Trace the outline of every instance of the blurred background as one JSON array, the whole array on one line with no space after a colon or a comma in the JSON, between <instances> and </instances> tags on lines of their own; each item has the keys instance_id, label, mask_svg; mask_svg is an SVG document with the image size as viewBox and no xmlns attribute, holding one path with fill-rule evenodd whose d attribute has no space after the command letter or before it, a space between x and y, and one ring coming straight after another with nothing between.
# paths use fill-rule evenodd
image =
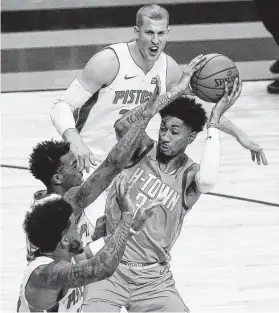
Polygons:
<instances>
[{"instance_id":1,"label":"blurred background","mask_svg":"<svg viewBox=\"0 0 279 313\"><path fill-rule=\"evenodd\" d=\"M149 3L158 3L165 6L170 14L171 30L166 50L179 64L186 65L195 55L218 52L226 55L236 62L243 80L261 80L270 79L274 76L268 69L274 59L278 59L278 48L270 33L265 28L259 18L253 0L163 0L159 1L139 0L46 0L2 0L2 54L1 65L2 91L48 90L65 89L93 54L97 51L110 44L121 41L128 41L132 39L136 12L141 5Z\"/></svg>"}]
</instances>

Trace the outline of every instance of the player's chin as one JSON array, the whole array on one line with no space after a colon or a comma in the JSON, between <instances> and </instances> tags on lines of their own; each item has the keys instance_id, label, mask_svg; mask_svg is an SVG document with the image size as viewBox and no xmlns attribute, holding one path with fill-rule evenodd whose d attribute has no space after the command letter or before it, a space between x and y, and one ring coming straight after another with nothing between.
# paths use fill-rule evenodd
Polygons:
<instances>
[{"instance_id":1,"label":"player's chin","mask_svg":"<svg viewBox=\"0 0 279 313\"><path fill-rule=\"evenodd\" d=\"M84 249L81 243L82 242L79 242L75 240L71 245L69 251L71 253L76 254L80 254L84 252Z\"/></svg>"}]
</instances>

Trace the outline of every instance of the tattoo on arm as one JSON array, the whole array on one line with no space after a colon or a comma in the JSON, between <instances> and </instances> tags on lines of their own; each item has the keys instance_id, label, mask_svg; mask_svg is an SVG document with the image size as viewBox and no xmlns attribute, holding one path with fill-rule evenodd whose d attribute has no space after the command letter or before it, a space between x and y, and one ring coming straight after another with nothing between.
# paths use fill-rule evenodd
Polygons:
<instances>
[{"instance_id":1,"label":"tattoo on arm","mask_svg":"<svg viewBox=\"0 0 279 313\"><path fill-rule=\"evenodd\" d=\"M95 255L90 259L82 261L73 265L65 261L54 262L49 265L44 267L38 275L39 286L55 289L64 288L72 288L85 285L90 283L99 281L107 278L111 276L117 268L123 256L129 236L129 230L131 226L133 218L132 214L122 214L122 217L113 235L109 239L105 246Z\"/></svg>"},{"instance_id":2,"label":"tattoo on arm","mask_svg":"<svg viewBox=\"0 0 279 313\"><path fill-rule=\"evenodd\" d=\"M158 106L157 113L159 112L169 104L183 94L183 90L176 86L171 89L171 91L169 91L161 95L158 100ZM146 102L135 109L130 111L128 115L121 121L126 121L131 125L141 116L147 103L148 102Z\"/></svg>"},{"instance_id":3,"label":"tattoo on arm","mask_svg":"<svg viewBox=\"0 0 279 313\"><path fill-rule=\"evenodd\" d=\"M139 145L144 133L143 131L146 127L148 123L152 116L143 116L142 111L139 111L137 115L134 116L134 122L129 130L112 149L105 160L83 184L79 189L79 191L77 192L75 201L77 206L82 209L84 208L94 201L110 184L113 180L116 175L128 164L131 158Z\"/></svg>"}]
</instances>

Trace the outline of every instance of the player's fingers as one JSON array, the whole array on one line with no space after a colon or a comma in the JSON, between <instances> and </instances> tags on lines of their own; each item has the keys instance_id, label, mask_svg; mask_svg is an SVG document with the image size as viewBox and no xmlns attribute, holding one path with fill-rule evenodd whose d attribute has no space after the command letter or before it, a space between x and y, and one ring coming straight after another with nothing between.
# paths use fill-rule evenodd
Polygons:
<instances>
[{"instance_id":1,"label":"player's fingers","mask_svg":"<svg viewBox=\"0 0 279 313\"><path fill-rule=\"evenodd\" d=\"M253 151L249 151L251 152L251 157L253 162L255 162L255 153Z\"/></svg>"},{"instance_id":2,"label":"player's fingers","mask_svg":"<svg viewBox=\"0 0 279 313\"><path fill-rule=\"evenodd\" d=\"M239 96L241 91L241 80L240 82L237 76L236 79L235 79L232 91L230 95L230 103L231 101L232 105Z\"/></svg>"},{"instance_id":3,"label":"player's fingers","mask_svg":"<svg viewBox=\"0 0 279 313\"><path fill-rule=\"evenodd\" d=\"M158 74L156 77L156 84L155 93L155 97L158 97L160 95L161 91L161 82L160 77Z\"/></svg>"},{"instance_id":4,"label":"player's fingers","mask_svg":"<svg viewBox=\"0 0 279 313\"><path fill-rule=\"evenodd\" d=\"M94 167L95 165L96 167L97 163L93 154L90 152L89 158L90 162Z\"/></svg>"},{"instance_id":5,"label":"player's fingers","mask_svg":"<svg viewBox=\"0 0 279 313\"><path fill-rule=\"evenodd\" d=\"M260 152L260 155L262 162L264 165L268 165L267 157L266 156L263 150Z\"/></svg>"},{"instance_id":6,"label":"player's fingers","mask_svg":"<svg viewBox=\"0 0 279 313\"><path fill-rule=\"evenodd\" d=\"M234 98L235 96L235 101L240 95L242 90L243 82L240 80L239 80L237 89Z\"/></svg>"},{"instance_id":7,"label":"player's fingers","mask_svg":"<svg viewBox=\"0 0 279 313\"><path fill-rule=\"evenodd\" d=\"M227 81L225 81L224 86L224 95L225 99L228 99L229 94L228 85Z\"/></svg>"},{"instance_id":8,"label":"player's fingers","mask_svg":"<svg viewBox=\"0 0 279 313\"><path fill-rule=\"evenodd\" d=\"M78 156L77 159L77 165L78 171L83 171L84 169L84 161L82 156Z\"/></svg>"},{"instance_id":9,"label":"player's fingers","mask_svg":"<svg viewBox=\"0 0 279 313\"><path fill-rule=\"evenodd\" d=\"M84 166L87 173L89 173L90 169L90 161L88 156L86 156L83 158L84 164Z\"/></svg>"},{"instance_id":10,"label":"player's fingers","mask_svg":"<svg viewBox=\"0 0 279 313\"><path fill-rule=\"evenodd\" d=\"M260 165L261 165L260 153L256 153L257 164Z\"/></svg>"}]
</instances>

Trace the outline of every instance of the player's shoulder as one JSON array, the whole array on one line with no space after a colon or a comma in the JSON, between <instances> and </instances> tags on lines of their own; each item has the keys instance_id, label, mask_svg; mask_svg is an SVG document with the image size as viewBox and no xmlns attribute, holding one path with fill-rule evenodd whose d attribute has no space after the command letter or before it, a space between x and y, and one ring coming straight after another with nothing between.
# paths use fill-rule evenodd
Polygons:
<instances>
[{"instance_id":1,"label":"player's shoulder","mask_svg":"<svg viewBox=\"0 0 279 313\"><path fill-rule=\"evenodd\" d=\"M54 278L58 276L61 273L67 272L71 267L71 263L65 260L61 260L61 259L57 260L53 259L48 263L43 263L34 269L30 277L30 280L31 284L40 287L45 287L49 285L49 287L51 287L55 289L55 285L51 284L51 277ZM61 288L58 285L57 288Z\"/></svg>"},{"instance_id":2,"label":"player's shoulder","mask_svg":"<svg viewBox=\"0 0 279 313\"><path fill-rule=\"evenodd\" d=\"M179 65L178 64L171 56L167 55L166 54L167 60L167 80L166 82L168 91L172 86L173 86L177 85L181 79L182 71Z\"/></svg>"},{"instance_id":3,"label":"player's shoulder","mask_svg":"<svg viewBox=\"0 0 279 313\"><path fill-rule=\"evenodd\" d=\"M82 73L83 80L95 81L99 82L101 86L102 85L106 85L112 82L117 75L120 66L119 61L117 55L115 51L109 47L107 47L93 55L87 63Z\"/></svg>"},{"instance_id":4,"label":"player's shoulder","mask_svg":"<svg viewBox=\"0 0 279 313\"><path fill-rule=\"evenodd\" d=\"M119 66L119 63L116 51L111 47L113 46L108 46L95 54L92 56L88 63L90 66L90 64L98 67L99 68L104 68L115 67Z\"/></svg>"}]
</instances>

